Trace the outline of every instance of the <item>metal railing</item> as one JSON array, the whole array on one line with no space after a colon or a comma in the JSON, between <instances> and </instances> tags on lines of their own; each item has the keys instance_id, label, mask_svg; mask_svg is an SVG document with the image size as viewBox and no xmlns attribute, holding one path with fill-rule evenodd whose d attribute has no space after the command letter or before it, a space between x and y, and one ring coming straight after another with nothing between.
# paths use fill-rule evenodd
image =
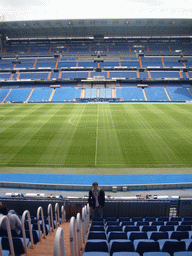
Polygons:
<instances>
[{"instance_id":1,"label":"metal railing","mask_svg":"<svg viewBox=\"0 0 192 256\"><path fill-rule=\"evenodd\" d=\"M22 223L22 231L24 244L24 248L26 255L27 253L28 248L27 245L26 236L25 221L26 216L27 216L29 231L31 244L31 248L34 248L34 244L32 231L31 224L31 219L30 214L28 210L25 210L23 213L21 221Z\"/></svg>"}]
</instances>

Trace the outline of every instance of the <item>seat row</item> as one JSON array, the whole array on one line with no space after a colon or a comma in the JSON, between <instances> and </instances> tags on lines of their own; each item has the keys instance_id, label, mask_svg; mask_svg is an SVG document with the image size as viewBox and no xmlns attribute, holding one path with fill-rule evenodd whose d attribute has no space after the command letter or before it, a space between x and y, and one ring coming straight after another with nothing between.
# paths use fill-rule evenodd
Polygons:
<instances>
[{"instance_id":1,"label":"seat row","mask_svg":"<svg viewBox=\"0 0 192 256\"><path fill-rule=\"evenodd\" d=\"M186 231L175 231L175 225L160 226L161 229L171 227L171 231L165 230L159 231L156 225L145 225L141 226L139 222L146 224L147 219L136 218L130 219L120 218L118 219L110 217L112 218L100 219L94 219L91 224L87 238L84 250L83 256L91 256L98 255L103 256L107 255L114 256L132 256L136 255L143 256L169 256L192 255L192 234L191 225L190 225L190 230ZM165 222L186 221L186 220L179 218L166 218L164 220ZM154 218L148 219L148 222L158 222L158 219ZM132 222L136 225L123 225L127 222ZM180 227L186 227L186 225L177 226L177 230L179 226ZM191 221L188 217L187 221ZM160 218L159 222L162 221Z\"/></svg>"}]
</instances>

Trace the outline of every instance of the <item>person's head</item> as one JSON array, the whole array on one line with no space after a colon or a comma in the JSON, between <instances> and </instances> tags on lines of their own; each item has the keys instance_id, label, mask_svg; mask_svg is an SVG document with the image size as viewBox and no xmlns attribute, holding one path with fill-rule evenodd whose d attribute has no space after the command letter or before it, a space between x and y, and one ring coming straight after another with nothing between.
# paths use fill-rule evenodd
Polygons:
<instances>
[{"instance_id":1,"label":"person's head","mask_svg":"<svg viewBox=\"0 0 192 256\"><path fill-rule=\"evenodd\" d=\"M98 189L98 183L97 182L93 182L92 186L94 191Z\"/></svg>"},{"instance_id":2,"label":"person's head","mask_svg":"<svg viewBox=\"0 0 192 256\"><path fill-rule=\"evenodd\" d=\"M4 215L7 215L8 213L8 207L5 205L0 205L0 213Z\"/></svg>"}]
</instances>

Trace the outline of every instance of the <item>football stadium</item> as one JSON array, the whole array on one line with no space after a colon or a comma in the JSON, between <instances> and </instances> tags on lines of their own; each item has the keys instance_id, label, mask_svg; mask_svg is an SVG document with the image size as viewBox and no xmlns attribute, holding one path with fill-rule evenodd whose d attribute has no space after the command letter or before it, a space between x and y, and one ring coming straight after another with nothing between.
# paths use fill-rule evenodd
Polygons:
<instances>
[{"instance_id":1,"label":"football stadium","mask_svg":"<svg viewBox=\"0 0 192 256\"><path fill-rule=\"evenodd\" d=\"M192 256L192 61L192 21L189 0L182 6L172 0L170 5L162 1L155 3L151 1L122 1L118 6L107 1L99 1L95 6L87 1L73 1L65 5L58 0L54 3L34 0L30 4L22 0L0 3L2 11L0 16L0 198L0 256L13 255L120 256ZM5 208L16 212L13 217L19 219L19 232L13 227L11 213L4 213ZM95 181L99 185L97 190L93 190ZM104 190L104 196L102 200L100 195Z\"/></svg>"}]
</instances>

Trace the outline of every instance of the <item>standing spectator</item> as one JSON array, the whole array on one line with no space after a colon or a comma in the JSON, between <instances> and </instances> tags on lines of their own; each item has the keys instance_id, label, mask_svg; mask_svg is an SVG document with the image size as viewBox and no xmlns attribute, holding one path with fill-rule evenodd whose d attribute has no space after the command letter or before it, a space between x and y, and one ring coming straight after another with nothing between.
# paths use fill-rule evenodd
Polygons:
<instances>
[{"instance_id":1,"label":"standing spectator","mask_svg":"<svg viewBox=\"0 0 192 256\"><path fill-rule=\"evenodd\" d=\"M96 182L95 181L92 185L92 188L89 192L89 198L88 200L91 212L91 217L92 219L98 217L103 217L103 208L105 204L105 194L103 190L98 187L98 183Z\"/></svg>"}]
</instances>

